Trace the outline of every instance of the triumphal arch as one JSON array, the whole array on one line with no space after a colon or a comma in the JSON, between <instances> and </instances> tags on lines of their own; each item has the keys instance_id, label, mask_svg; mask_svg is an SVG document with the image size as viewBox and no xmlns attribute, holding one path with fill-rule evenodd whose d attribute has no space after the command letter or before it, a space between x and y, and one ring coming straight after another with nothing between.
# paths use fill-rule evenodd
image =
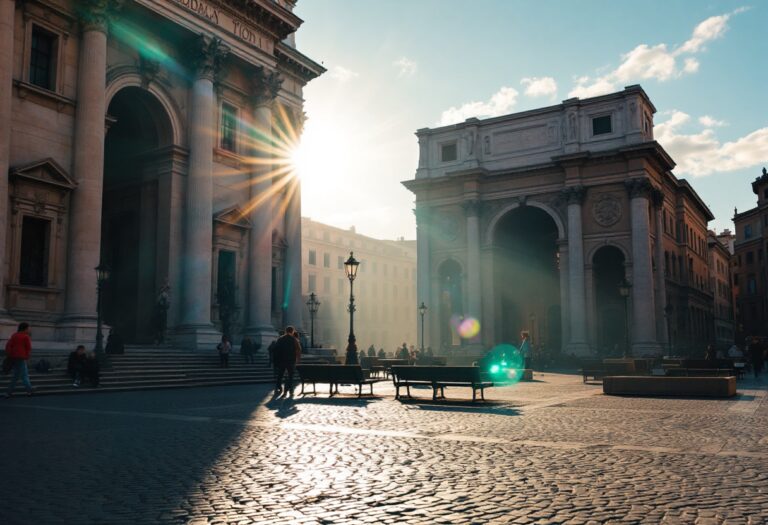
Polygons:
<instances>
[{"instance_id":1,"label":"triumphal arch","mask_svg":"<svg viewBox=\"0 0 768 525\"><path fill-rule=\"evenodd\" d=\"M128 342L151 344L166 336L191 349L210 346L224 331L237 336L246 333L269 340L278 324L301 321L300 186L285 165L304 121L302 88L325 70L296 49L294 35L303 21L293 13L295 0L0 0L0 170L9 175L0 181L0 248L4 264L0 273L0 311L6 332L16 321L31 321L37 341L93 341L97 311L97 265L110 270L101 292L103 320Z\"/></svg>"},{"instance_id":2,"label":"triumphal arch","mask_svg":"<svg viewBox=\"0 0 768 525\"><path fill-rule=\"evenodd\" d=\"M578 355L629 350L634 355L658 354L668 340L668 300L665 260L679 251L681 223L685 217L696 216L704 233L711 214L688 184L671 173L675 163L653 137L654 106L640 86L630 86L620 92L594 98L565 100L562 104L484 120L471 118L460 124L417 131L420 153L415 179L404 183L416 196L418 263L418 300L428 305L425 338L429 346L444 348L518 343L521 330L530 331L536 344ZM480 320L480 333L463 334L457 328L468 316Z\"/></svg>"}]
</instances>

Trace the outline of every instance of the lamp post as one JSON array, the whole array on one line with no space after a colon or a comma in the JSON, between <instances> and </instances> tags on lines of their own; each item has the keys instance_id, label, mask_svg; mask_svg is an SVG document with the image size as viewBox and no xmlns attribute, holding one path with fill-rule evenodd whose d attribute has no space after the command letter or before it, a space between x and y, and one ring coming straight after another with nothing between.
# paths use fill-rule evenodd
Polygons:
<instances>
[{"instance_id":1,"label":"lamp post","mask_svg":"<svg viewBox=\"0 0 768 525\"><path fill-rule=\"evenodd\" d=\"M619 293L624 299L625 320L626 326L625 335L626 339L624 357L628 357L631 356L629 319L628 300L631 290L632 285L624 278L619 285Z\"/></svg>"},{"instance_id":2,"label":"lamp post","mask_svg":"<svg viewBox=\"0 0 768 525\"><path fill-rule=\"evenodd\" d=\"M102 313L101 298L103 291L103 285L108 280L110 271L108 266L101 261L95 269L97 273L97 319L96 342L95 350L96 354L103 354L104 350L103 344L102 321Z\"/></svg>"},{"instance_id":3,"label":"lamp post","mask_svg":"<svg viewBox=\"0 0 768 525\"><path fill-rule=\"evenodd\" d=\"M314 340L314 318L319 308L320 303L317 299L316 294L312 292L309 299L306 304L307 304L310 314L311 327L310 332L310 347L315 349Z\"/></svg>"},{"instance_id":4,"label":"lamp post","mask_svg":"<svg viewBox=\"0 0 768 525\"><path fill-rule=\"evenodd\" d=\"M671 303L667 303L664 308L664 312L668 335L668 357L671 357L672 343L671 320L671 316L674 309Z\"/></svg>"},{"instance_id":5,"label":"lamp post","mask_svg":"<svg viewBox=\"0 0 768 525\"><path fill-rule=\"evenodd\" d=\"M418 308L421 319L421 346L420 350L423 355L425 350L424 345L424 319L426 312L428 309L423 300Z\"/></svg>"},{"instance_id":6,"label":"lamp post","mask_svg":"<svg viewBox=\"0 0 768 525\"><path fill-rule=\"evenodd\" d=\"M354 257L352 252L350 252L350 256L344 263L344 271L350 283L350 297L348 309L350 316L350 326L348 339L347 356L347 364L357 364L357 353L355 344L356 340L354 333L354 315L355 309L353 289L353 284L358 270L359 262Z\"/></svg>"}]
</instances>

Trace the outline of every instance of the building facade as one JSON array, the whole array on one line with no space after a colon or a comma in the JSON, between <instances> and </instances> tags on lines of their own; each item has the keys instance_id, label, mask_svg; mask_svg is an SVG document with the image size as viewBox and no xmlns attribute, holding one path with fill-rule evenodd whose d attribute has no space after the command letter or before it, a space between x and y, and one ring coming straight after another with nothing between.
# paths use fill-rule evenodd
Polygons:
<instances>
[{"instance_id":1,"label":"building facade","mask_svg":"<svg viewBox=\"0 0 768 525\"><path fill-rule=\"evenodd\" d=\"M735 343L735 328L734 303L731 268L732 254L729 248L731 234L727 230L719 234L711 230L708 235L709 255L709 270L710 288L714 295L713 316L714 331L713 340L717 347L726 349Z\"/></svg>"},{"instance_id":2,"label":"building facade","mask_svg":"<svg viewBox=\"0 0 768 525\"><path fill-rule=\"evenodd\" d=\"M659 354L671 345L677 349L696 349L711 323L712 294L709 288L707 222L714 217L689 184L671 174L675 163L653 137L654 106L640 86L630 86L620 92L588 99L569 99L558 105L484 120L472 118L460 124L416 131L421 152L415 179L404 183L416 196L418 259L418 300L430 306L425 336L432 347L487 347L502 343L519 343L519 331L529 329L536 344L578 355L621 353L627 346L633 355ZM462 334L455 321L471 317L479 320L480 333ZM627 298L621 295L623 281L631 285Z\"/></svg>"},{"instance_id":3,"label":"building facade","mask_svg":"<svg viewBox=\"0 0 768 525\"><path fill-rule=\"evenodd\" d=\"M4 249L0 304L6 333L16 321L31 321L38 341L93 341L97 314L96 266L103 264L111 269L100 298L104 321L131 343L153 343L166 332L187 349L211 345L223 330L235 335L247 333L266 340L274 337L276 324L301 321L301 289L284 284L299 281L301 270L300 185L285 167L287 152L297 139L304 121L302 87L325 70L295 49L294 35L302 21L293 12L294 0L142 0L123 2L99 0L0 0L0 169L9 175L0 184L0 249Z\"/></svg>"},{"instance_id":4,"label":"building facade","mask_svg":"<svg viewBox=\"0 0 768 525\"><path fill-rule=\"evenodd\" d=\"M768 274L766 260L768 253L768 171L763 167L762 174L752 182L752 190L757 196L757 206L741 213L736 212L733 219L735 226L733 281L736 296L737 318L737 340L743 342L745 336L768 336Z\"/></svg>"},{"instance_id":5,"label":"building facade","mask_svg":"<svg viewBox=\"0 0 768 525\"><path fill-rule=\"evenodd\" d=\"M355 315L354 329L359 350L364 350L373 344L377 349L383 348L389 353L404 342L417 345L416 242L406 240L380 240L359 234L352 228L345 230L314 221L308 218L302 218L303 274L302 288L305 300L314 292L321 303L315 318L314 327L315 344L344 350L349 334L349 305L350 284L345 274L343 264L351 252L360 263L356 280L354 281ZM310 324L309 310L304 307L304 330L309 334Z\"/></svg>"}]
</instances>

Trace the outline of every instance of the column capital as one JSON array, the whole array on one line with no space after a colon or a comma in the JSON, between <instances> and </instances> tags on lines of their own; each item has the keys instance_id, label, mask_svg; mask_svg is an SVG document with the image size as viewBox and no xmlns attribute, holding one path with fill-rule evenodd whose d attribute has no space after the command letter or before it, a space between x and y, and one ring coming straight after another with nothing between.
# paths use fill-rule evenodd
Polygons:
<instances>
[{"instance_id":1,"label":"column capital","mask_svg":"<svg viewBox=\"0 0 768 525\"><path fill-rule=\"evenodd\" d=\"M649 198L651 192L654 188L650 181L646 178L637 178L635 179L630 179L625 181L625 186L631 199L640 198Z\"/></svg>"},{"instance_id":2,"label":"column capital","mask_svg":"<svg viewBox=\"0 0 768 525\"><path fill-rule=\"evenodd\" d=\"M580 186L573 186L564 188L561 193L568 205L575 204L580 205L582 204L586 194L586 187Z\"/></svg>"},{"instance_id":3,"label":"column capital","mask_svg":"<svg viewBox=\"0 0 768 525\"><path fill-rule=\"evenodd\" d=\"M482 210L483 204L479 199L471 199L463 202L462 205L463 208L467 217L478 217Z\"/></svg>"},{"instance_id":4,"label":"column capital","mask_svg":"<svg viewBox=\"0 0 768 525\"><path fill-rule=\"evenodd\" d=\"M123 4L123 0L79 0L76 10L77 16L79 18L83 32L96 31L107 33L109 24L117 15Z\"/></svg>"},{"instance_id":5,"label":"column capital","mask_svg":"<svg viewBox=\"0 0 768 525\"><path fill-rule=\"evenodd\" d=\"M224 58L228 55L230 48L225 44L219 38L206 36L201 34L195 37L193 45L191 45L188 57L190 66L194 71L196 79L207 79L213 82L219 75Z\"/></svg>"},{"instance_id":6,"label":"column capital","mask_svg":"<svg viewBox=\"0 0 768 525\"><path fill-rule=\"evenodd\" d=\"M427 226L430 222L433 213L431 209L427 207L417 206L413 211L416 218L417 227Z\"/></svg>"},{"instance_id":7,"label":"column capital","mask_svg":"<svg viewBox=\"0 0 768 525\"><path fill-rule=\"evenodd\" d=\"M272 106L280 90L284 80L280 74L276 71L267 72L264 67L258 66L253 77L253 93L252 98L253 104L257 107Z\"/></svg>"}]
</instances>

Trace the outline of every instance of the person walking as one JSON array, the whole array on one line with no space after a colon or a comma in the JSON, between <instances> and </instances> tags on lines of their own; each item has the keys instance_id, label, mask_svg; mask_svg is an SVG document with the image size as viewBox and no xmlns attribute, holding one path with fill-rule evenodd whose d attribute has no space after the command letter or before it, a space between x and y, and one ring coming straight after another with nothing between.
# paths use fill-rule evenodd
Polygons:
<instances>
[{"instance_id":1,"label":"person walking","mask_svg":"<svg viewBox=\"0 0 768 525\"><path fill-rule=\"evenodd\" d=\"M520 335L522 340L520 347L520 353L523 360L525 370L526 369L530 369L531 357L531 347L529 333L528 331L522 331Z\"/></svg>"},{"instance_id":2,"label":"person walking","mask_svg":"<svg viewBox=\"0 0 768 525\"><path fill-rule=\"evenodd\" d=\"M87 359L85 346L79 344L76 349L69 354L67 366L67 370L73 381L73 387L79 387L81 383L86 362Z\"/></svg>"},{"instance_id":3,"label":"person walking","mask_svg":"<svg viewBox=\"0 0 768 525\"><path fill-rule=\"evenodd\" d=\"M254 364L253 347L253 342L249 336L245 336L242 340L241 344L240 351L244 358L247 364Z\"/></svg>"},{"instance_id":4,"label":"person walking","mask_svg":"<svg viewBox=\"0 0 768 525\"><path fill-rule=\"evenodd\" d=\"M29 396L33 395L33 389L30 381L27 362L30 357L32 347L31 342L30 327L27 322L22 322L18 326L17 332L12 335L7 342L5 347L6 359L11 360L11 368L13 375L5 395L6 398L10 398L13 394L17 382L20 378Z\"/></svg>"},{"instance_id":5,"label":"person walking","mask_svg":"<svg viewBox=\"0 0 768 525\"><path fill-rule=\"evenodd\" d=\"M273 397L284 397L289 396L293 397L293 377L296 364L299 362L301 354L301 346L297 338L294 327L286 327L284 335L280 336L274 343L272 351L272 361L274 366L275 378L275 389ZM286 376L284 381L283 379L284 374Z\"/></svg>"},{"instance_id":6,"label":"person walking","mask_svg":"<svg viewBox=\"0 0 768 525\"><path fill-rule=\"evenodd\" d=\"M752 366L755 379L759 378L763 368L765 358L763 345L759 341L758 337L752 337L747 350Z\"/></svg>"},{"instance_id":7,"label":"person walking","mask_svg":"<svg viewBox=\"0 0 768 525\"><path fill-rule=\"evenodd\" d=\"M229 360L229 356L231 349L231 344L227 336L223 335L221 339L221 342L217 345L217 349L219 353L221 367L228 367Z\"/></svg>"}]
</instances>

